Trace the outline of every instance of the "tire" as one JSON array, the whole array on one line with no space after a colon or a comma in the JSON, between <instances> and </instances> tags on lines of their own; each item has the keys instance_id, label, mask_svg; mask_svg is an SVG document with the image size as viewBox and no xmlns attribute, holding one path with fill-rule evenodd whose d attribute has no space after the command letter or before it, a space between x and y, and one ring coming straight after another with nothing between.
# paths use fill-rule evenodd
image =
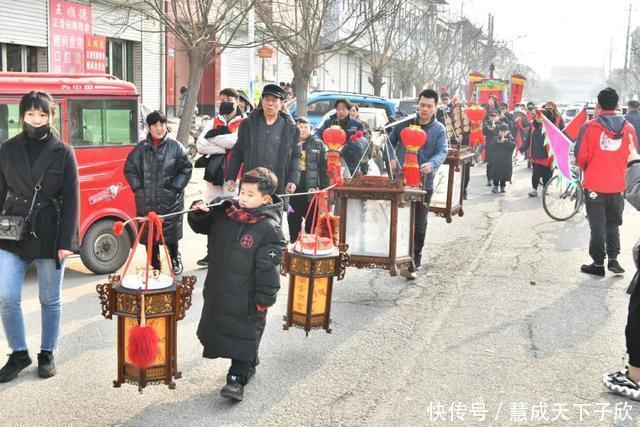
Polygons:
<instances>
[{"instance_id":1,"label":"tire","mask_svg":"<svg viewBox=\"0 0 640 427\"><path fill-rule=\"evenodd\" d=\"M557 221L565 221L576 215L582 208L584 194L580 183L577 183L575 189L571 190L567 189L563 189L559 176L555 174L548 182L543 189L542 196L543 207L547 215L551 218ZM554 193L558 189L557 194Z\"/></svg>"},{"instance_id":2,"label":"tire","mask_svg":"<svg viewBox=\"0 0 640 427\"><path fill-rule=\"evenodd\" d=\"M110 274L115 272L124 265L129 255L132 243L130 235L126 230L120 236L116 236L113 232L113 226L115 221L111 219L102 219L90 226L83 239L80 249L80 256L83 263L88 269L97 274Z\"/></svg>"}]
</instances>

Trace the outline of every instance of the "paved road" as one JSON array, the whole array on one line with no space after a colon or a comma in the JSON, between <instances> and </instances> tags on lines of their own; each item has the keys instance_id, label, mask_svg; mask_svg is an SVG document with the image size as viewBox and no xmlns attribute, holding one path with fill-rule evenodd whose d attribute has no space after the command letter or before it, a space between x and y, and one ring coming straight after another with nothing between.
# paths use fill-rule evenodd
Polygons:
<instances>
[{"instance_id":1,"label":"paved road","mask_svg":"<svg viewBox=\"0 0 640 427\"><path fill-rule=\"evenodd\" d=\"M101 318L94 286L105 279L88 274L77 259L71 260L64 287L63 326L58 361L59 375L47 381L38 379L33 367L24 372L16 382L0 386L0 411L2 424L135 425L373 424L506 425L527 419L529 424L635 425L640 416L640 404L633 405L606 393L599 383L603 372L622 368L627 297L624 292L631 275L593 279L578 273L579 264L587 260L588 226L583 214L564 224L551 221L541 209L541 200L527 198L530 171L521 167L516 170L514 185L506 195L491 195L483 185L484 169L475 167L465 216L448 225L441 218L429 218L427 266L414 283L369 270L349 270L346 279L334 288L333 334L316 331L306 338L301 330L283 331L281 318L285 310L286 287L270 313L257 376L246 390L244 403L234 405L220 398L217 392L224 382L228 361L203 359L195 334L202 303L200 292L205 273L194 264L203 254L204 238L186 231L182 249L187 271L199 279L194 305L179 328L179 363L184 375L173 392L162 386L148 387L141 396L133 385L114 390L110 385L115 373L115 322ZM23 296L30 347L36 353L39 340L39 309L34 272L29 273ZM640 217L628 204L622 229L623 265L631 269L630 249L638 233ZM0 331L0 352L9 352ZM189 188L192 197L198 192L195 184Z\"/></svg>"}]
</instances>

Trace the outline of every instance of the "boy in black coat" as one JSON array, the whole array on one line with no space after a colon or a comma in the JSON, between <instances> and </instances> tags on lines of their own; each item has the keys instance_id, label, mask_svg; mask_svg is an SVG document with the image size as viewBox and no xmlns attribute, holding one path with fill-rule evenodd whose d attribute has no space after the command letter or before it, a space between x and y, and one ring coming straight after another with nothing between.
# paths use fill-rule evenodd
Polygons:
<instances>
[{"instance_id":1,"label":"boy in black coat","mask_svg":"<svg viewBox=\"0 0 640 427\"><path fill-rule=\"evenodd\" d=\"M221 390L221 396L238 401L242 401L244 387L254 374L259 361L258 350L262 334L265 328L267 309L275 303L280 284L279 267L286 242L279 224L282 213L282 202L273 194L278 186L276 176L266 168L259 167L245 173L241 181L240 195L237 201L228 200L221 206L209 209L203 201L198 201L193 204L199 210L189 213L188 223L195 232L208 235L209 267L203 291L204 304L197 334L204 347L203 356L207 358L229 358L232 362L227 377L227 383Z\"/></svg>"},{"instance_id":2,"label":"boy in black coat","mask_svg":"<svg viewBox=\"0 0 640 427\"><path fill-rule=\"evenodd\" d=\"M512 178L512 171L513 165L512 160L513 152L516 146L516 142L511 135L508 124L500 122L496 127L498 134L496 138L487 142L487 149L491 154L491 163L490 176L493 184L492 189L492 193L505 193L506 182L510 182Z\"/></svg>"}]
</instances>

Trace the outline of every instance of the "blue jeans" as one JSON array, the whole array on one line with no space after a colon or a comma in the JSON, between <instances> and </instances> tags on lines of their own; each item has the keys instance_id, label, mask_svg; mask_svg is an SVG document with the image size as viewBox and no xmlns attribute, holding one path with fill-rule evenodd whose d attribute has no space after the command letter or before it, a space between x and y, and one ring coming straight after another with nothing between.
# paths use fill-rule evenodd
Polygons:
<instances>
[{"instance_id":1,"label":"blue jeans","mask_svg":"<svg viewBox=\"0 0 640 427\"><path fill-rule=\"evenodd\" d=\"M41 317L42 327L41 350L52 351L57 347L60 332L61 316L61 290L64 274L64 260L61 264L60 270L56 270L54 259L28 259L22 258L10 252L0 249L0 315L9 346L14 351L27 350L24 321L21 305L21 294L27 268L34 261L37 268L39 284L39 296L41 307Z\"/></svg>"}]
</instances>

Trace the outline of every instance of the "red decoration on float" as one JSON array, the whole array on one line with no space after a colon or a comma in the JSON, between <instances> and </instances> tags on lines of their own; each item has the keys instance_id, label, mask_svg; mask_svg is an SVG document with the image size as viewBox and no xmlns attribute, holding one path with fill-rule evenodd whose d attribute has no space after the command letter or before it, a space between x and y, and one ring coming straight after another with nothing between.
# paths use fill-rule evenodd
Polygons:
<instances>
[{"instance_id":1,"label":"red decoration on float","mask_svg":"<svg viewBox=\"0 0 640 427\"><path fill-rule=\"evenodd\" d=\"M466 111L467 116L470 121L471 127L469 138L470 144L473 146L482 145L485 143L483 131L482 126L482 122L486 115L486 110L480 106L474 105Z\"/></svg>"}]
</instances>

